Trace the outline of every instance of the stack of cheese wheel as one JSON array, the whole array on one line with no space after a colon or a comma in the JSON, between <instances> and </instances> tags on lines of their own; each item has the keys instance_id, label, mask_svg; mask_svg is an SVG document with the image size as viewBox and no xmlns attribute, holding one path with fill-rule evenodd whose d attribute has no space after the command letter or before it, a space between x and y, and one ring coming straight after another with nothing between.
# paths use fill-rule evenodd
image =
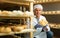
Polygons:
<instances>
[{"instance_id":1,"label":"stack of cheese wheel","mask_svg":"<svg viewBox=\"0 0 60 38\"><path fill-rule=\"evenodd\" d=\"M39 21L39 24L43 26L46 26L48 23L49 22L45 19L41 19L43 20Z\"/></svg>"}]
</instances>

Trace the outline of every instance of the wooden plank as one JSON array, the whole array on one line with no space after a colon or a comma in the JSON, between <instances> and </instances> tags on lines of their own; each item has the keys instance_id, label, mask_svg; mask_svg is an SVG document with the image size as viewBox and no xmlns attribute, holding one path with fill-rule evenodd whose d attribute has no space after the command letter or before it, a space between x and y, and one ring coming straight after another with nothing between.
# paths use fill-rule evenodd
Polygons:
<instances>
[{"instance_id":1,"label":"wooden plank","mask_svg":"<svg viewBox=\"0 0 60 38\"><path fill-rule=\"evenodd\" d=\"M38 1L39 2L35 1L34 4L39 4L50 3L55 3L60 2L60 1L55 1L51 0L53 1L47 1L49 2L44 1L46 2Z\"/></svg>"},{"instance_id":2,"label":"wooden plank","mask_svg":"<svg viewBox=\"0 0 60 38\"><path fill-rule=\"evenodd\" d=\"M24 18L28 18L32 16L0 16L1 19L17 19Z\"/></svg>"},{"instance_id":3,"label":"wooden plank","mask_svg":"<svg viewBox=\"0 0 60 38\"><path fill-rule=\"evenodd\" d=\"M0 36L11 35L22 33L27 33L36 31L33 29L25 29L19 32L15 32L7 33L0 33Z\"/></svg>"},{"instance_id":4,"label":"wooden plank","mask_svg":"<svg viewBox=\"0 0 60 38\"><path fill-rule=\"evenodd\" d=\"M33 29L32 20L32 16L30 19L31 23L30 28ZM33 38L33 32L30 32L30 38Z\"/></svg>"}]
</instances>

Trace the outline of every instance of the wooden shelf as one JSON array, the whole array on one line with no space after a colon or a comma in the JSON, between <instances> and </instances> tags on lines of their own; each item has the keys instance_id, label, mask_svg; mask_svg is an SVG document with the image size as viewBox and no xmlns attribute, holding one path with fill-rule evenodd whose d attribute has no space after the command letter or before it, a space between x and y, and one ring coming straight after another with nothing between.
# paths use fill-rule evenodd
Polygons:
<instances>
[{"instance_id":1,"label":"wooden shelf","mask_svg":"<svg viewBox=\"0 0 60 38\"><path fill-rule=\"evenodd\" d=\"M0 33L0 36L11 35L17 34L24 33L34 32L36 30L34 29L25 29L19 32L15 32L5 33Z\"/></svg>"},{"instance_id":2,"label":"wooden shelf","mask_svg":"<svg viewBox=\"0 0 60 38\"><path fill-rule=\"evenodd\" d=\"M60 15L60 11L44 11L40 14L45 15Z\"/></svg>"},{"instance_id":3,"label":"wooden shelf","mask_svg":"<svg viewBox=\"0 0 60 38\"><path fill-rule=\"evenodd\" d=\"M60 29L60 24L53 23L49 23L49 25L51 28Z\"/></svg>"},{"instance_id":4,"label":"wooden shelf","mask_svg":"<svg viewBox=\"0 0 60 38\"><path fill-rule=\"evenodd\" d=\"M19 19L24 17L25 18L29 18L33 16L0 16L0 18L5 19Z\"/></svg>"},{"instance_id":5,"label":"wooden shelf","mask_svg":"<svg viewBox=\"0 0 60 38\"><path fill-rule=\"evenodd\" d=\"M31 13L33 12L33 2L34 0L0 0L1 3L11 3L11 4L18 4L23 6L23 5L29 5L29 9ZM30 19L30 28L29 29L33 29L33 27L32 27L32 18L31 18L32 16L30 16L29 15L27 16L27 15L22 15L22 16L0 16L1 19L21 19L21 18L29 18ZM21 32L2 33L0 35L13 35L13 34L26 33L30 32L30 34L29 35L30 37L29 38L33 38L33 31L31 31L29 30L29 31L25 32L26 30L23 32L22 30ZM28 29L28 28L27 28Z\"/></svg>"},{"instance_id":6,"label":"wooden shelf","mask_svg":"<svg viewBox=\"0 0 60 38\"><path fill-rule=\"evenodd\" d=\"M38 0L40 1L35 1L34 4L38 4L41 3L39 4L49 3L53 3L60 2L60 0L49 0L51 1L47 0Z\"/></svg>"},{"instance_id":7,"label":"wooden shelf","mask_svg":"<svg viewBox=\"0 0 60 38\"><path fill-rule=\"evenodd\" d=\"M60 14L41 14L44 15L60 15Z\"/></svg>"},{"instance_id":8,"label":"wooden shelf","mask_svg":"<svg viewBox=\"0 0 60 38\"><path fill-rule=\"evenodd\" d=\"M1 3L10 3L14 4L25 5L29 5L29 3L35 1L33 0L0 0Z\"/></svg>"}]
</instances>

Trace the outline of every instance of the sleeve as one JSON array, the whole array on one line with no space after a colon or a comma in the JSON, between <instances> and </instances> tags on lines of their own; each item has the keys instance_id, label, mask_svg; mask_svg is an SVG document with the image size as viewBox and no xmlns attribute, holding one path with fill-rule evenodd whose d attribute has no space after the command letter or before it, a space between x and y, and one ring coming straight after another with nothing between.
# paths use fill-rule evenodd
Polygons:
<instances>
[{"instance_id":1,"label":"sleeve","mask_svg":"<svg viewBox=\"0 0 60 38\"><path fill-rule=\"evenodd\" d=\"M49 23L46 27L48 30L49 32L50 30Z\"/></svg>"},{"instance_id":2,"label":"sleeve","mask_svg":"<svg viewBox=\"0 0 60 38\"><path fill-rule=\"evenodd\" d=\"M41 25L37 24L33 27L36 29L42 27Z\"/></svg>"}]
</instances>

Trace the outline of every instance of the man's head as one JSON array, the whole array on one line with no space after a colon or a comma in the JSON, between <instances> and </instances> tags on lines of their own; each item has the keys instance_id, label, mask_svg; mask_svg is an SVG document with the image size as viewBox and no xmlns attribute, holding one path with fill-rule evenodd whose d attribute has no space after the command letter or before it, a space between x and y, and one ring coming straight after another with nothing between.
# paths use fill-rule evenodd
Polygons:
<instances>
[{"instance_id":1,"label":"man's head","mask_svg":"<svg viewBox=\"0 0 60 38\"><path fill-rule=\"evenodd\" d=\"M33 9L34 13L37 17L40 16L41 13L43 9L43 6L39 4L35 5L34 5Z\"/></svg>"}]
</instances>

